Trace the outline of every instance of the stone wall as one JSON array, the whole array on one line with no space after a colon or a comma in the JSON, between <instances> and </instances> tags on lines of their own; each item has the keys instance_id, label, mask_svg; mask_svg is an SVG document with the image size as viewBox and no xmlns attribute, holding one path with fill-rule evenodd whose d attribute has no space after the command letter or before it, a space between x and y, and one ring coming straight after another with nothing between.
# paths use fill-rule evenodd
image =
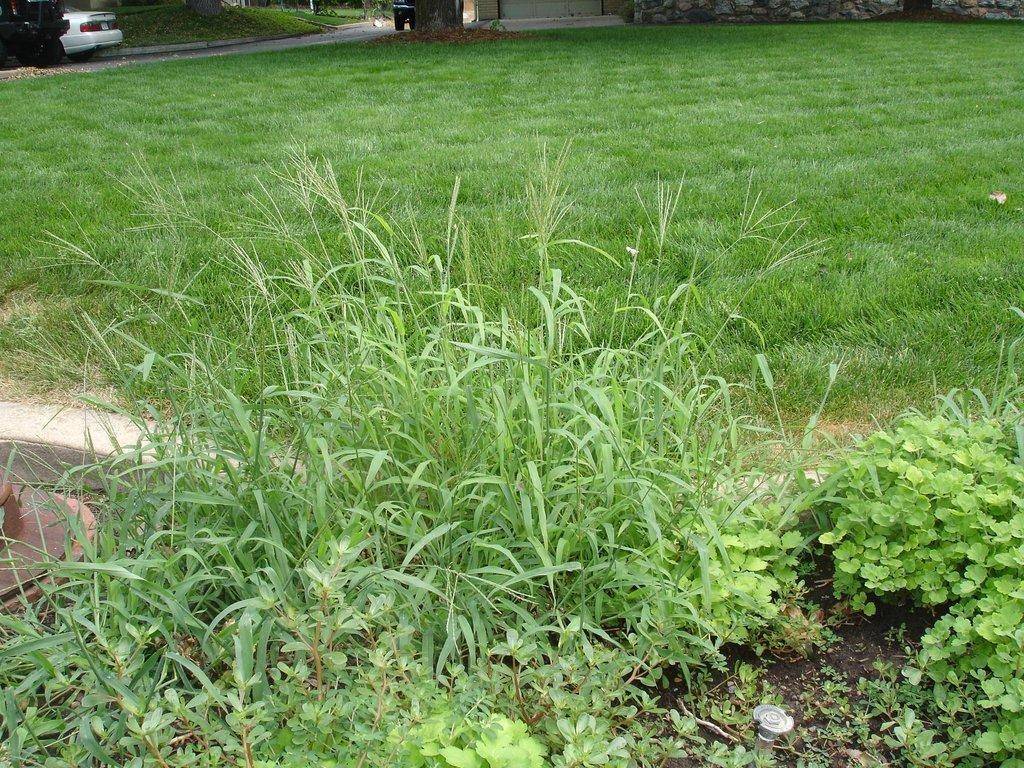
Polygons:
<instances>
[{"instance_id":1,"label":"stone wall","mask_svg":"<svg viewBox=\"0 0 1024 768\"><path fill-rule=\"evenodd\" d=\"M841 19L863 19L902 10L904 0L636 0L635 20L641 23L675 23L787 21ZM933 0L935 10L989 19L1024 19L1024 0Z\"/></svg>"},{"instance_id":2,"label":"stone wall","mask_svg":"<svg viewBox=\"0 0 1024 768\"><path fill-rule=\"evenodd\" d=\"M1024 19L1024 0L933 0L935 9L946 12L957 13L980 18L995 19Z\"/></svg>"}]
</instances>

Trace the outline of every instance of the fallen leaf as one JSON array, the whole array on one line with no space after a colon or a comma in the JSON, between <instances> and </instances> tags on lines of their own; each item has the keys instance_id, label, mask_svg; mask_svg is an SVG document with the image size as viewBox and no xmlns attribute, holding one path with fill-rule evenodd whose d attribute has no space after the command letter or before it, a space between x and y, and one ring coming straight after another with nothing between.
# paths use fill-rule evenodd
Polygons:
<instances>
[{"instance_id":1,"label":"fallen leaf","mask_svg":"<svg viewBox=\"0 0 1024 768\"><path fill-rule=\"evenodd\" d=\"M989 199L994 201L1001 205L1005 204L1007 200L1007 196L1005 192L998 190L989 194Z\"/></svg>"}]
</instances>

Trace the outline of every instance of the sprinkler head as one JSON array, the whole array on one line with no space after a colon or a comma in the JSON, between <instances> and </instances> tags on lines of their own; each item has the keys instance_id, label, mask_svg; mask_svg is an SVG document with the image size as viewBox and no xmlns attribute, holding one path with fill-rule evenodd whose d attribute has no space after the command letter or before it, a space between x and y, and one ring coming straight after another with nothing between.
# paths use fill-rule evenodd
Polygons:
<instances>
[{"instance_id":1,"label":"sprinkler head","mask_svg":"<svg viewBox=\"0 0 1024 768\"><path fill-rule=\"evenodd\" d=\"M793 730L795 723L793 718L777 705L763 704L755 707L753 713L753 719L757 727L756 749L770 749L773 743L778 737L789 733Z\"/></svg>"}]
</instances>

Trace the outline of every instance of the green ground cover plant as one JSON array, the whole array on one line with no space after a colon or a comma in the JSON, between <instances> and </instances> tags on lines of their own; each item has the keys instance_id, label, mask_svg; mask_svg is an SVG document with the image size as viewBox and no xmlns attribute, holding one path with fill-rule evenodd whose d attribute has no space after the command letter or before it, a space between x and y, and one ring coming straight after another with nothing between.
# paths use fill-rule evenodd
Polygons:
<instances>
[{"instance_id":1,"label":"green ground cover plant","mask_svg":"<svg viewBox=\"0 0 1024 768\"><path fill-rule=\"evenodd\" d=\"M866 440L837 466L835 490L826 507L836 526L820 540L832 546L836 564L835 588L862 610L873 612L873 600L907 596L925 605L943 608L944 613L924 636L916 660L904 671L912 685L930 685L934 696L920 703L938 728L924 731L916 764L998 765L1016 768L1024 763L1024 591L1024 426L1016 399L986 402L977 415L966 415L953 399L935 416L911 415Z\"/></svg>"},{"instance_id":2,"label":"green ground cover plant","mask_svg":"<svg viewBox=\"0 0 1024 768\"><path fill-rule=\"evenodd\" d=\"M358 22L366 20L366 14L362 8L344 5L338 6L327 6L321 9L320 13L315 14L300 6L283 9L299 18L306 20L334 26Z\"/></svg>"},{"instance_id":3,"label":"green ground cover plant","mask_svg":"<svg viewBox=\"0 0 1024 768\"><path fill-rule=\"evenodd\" d=\"M132 13L122 13L121 9L116 9L126 46L133 47L251 37L266 37L307 34L320 31L319 27L291 12L272 8L252 8L227 6L216 16L203 16L177 3L136 7Z\"/></svg>"},{"instance_id":4,"label":"green ground cover plant","mask_svg":"<svg viewBox=\"0 0 1024 768\"><path fill-rule=\"evenodd\" d=\"M748 377L754 355L764 352L775 374L782 410L800 417L814 412L828 381L827 362L843 366L827 408L835 419L894 413L955 386L987 384L996 370L999 337L1019 326L1006 307L1020 303L1024 137L1016 127L1024 105L1023 26L1012 24L822 24L807 25L692 26L559 31L479 46L339 46L150 66L2 84L0 181L7 202L0 230L0 375L9 394L67 392L104 384L76 330L79 310L106 322L138 314L149 345L170 352L193 330L187 318L174 313L162 323L143 323L145 297L116 290L102 281L185 290L215 308L233 295L235 274L218 258L225 241L201 231L139 230L146 208L116 182L136 178L134 158L141 158L164 187L173 183L190 213L214 223L239 206L266 168L282 169L297 146L330 159L347 185L362 167L370 184L425 235L442 236L448 195L457 178L479 245L471 265L488 309L518 317L534 308L532 251L517 238L529 227L518 189L535 167L542 145L574 147L566 179L576 198L567 216L573 235L616 256L613 262L592 251L556 249L551 258L570 284L608 317L625 304L641 212L635 189L649 202L659 178L684 182L679 210L660 260L643 246L631 288L650 301L669 297L700 262L696 280L710 300L690 314L696 334L710 339L723 323L722 310L748 291L743 321L733 321L717 340L712 369L734 381ZM723 252L743 215L751 178L770 208L792 203L821 252L761 279L758 249ZM84 246L110 274L69 258L50 235ZM201 328L222 335L237 332L232 314L209 311ZM290 257L286 249L265 242L259 256L276 269ZM269 177L271 195L286 201L287 189ZM295 230L302 227L301 212L282 207ZM1005 206L987 199L996 188L1008 193Z\"/></svg>"},{"instance_id":5,"label":"green ground cover plant","mask_svg":"<svg viewBox=\"0 0 1024 768\"><path fill-rule=\"evenodd\" d=\"M378 210L364 193L348 201L329 166L305 160L287 178L309 230L297 234L275 213L281 199L258 199L240 217L248 229L219 265L236 276L231 309L242 335L186 334L173 354L151 348L126 322L91 329L93 354L102 355L151 440L104 467L103 523L84 563L52 566L60 581L21 616L0 616L5 758L19 765L281 765L514 767L655 766L686 754L731 765L750 762L741 746L707 743L692 716L666 715L652 693L670 664L678 676L721 662L723 644L751 641L779 623L779 605L800 592L795 558L813 533L800 527L807 491L790 479L791 437L733 409L738 388L701 370L705 349L687 328L692 287L653 304L636 294L601 340L590 331L599 312L550 264L553 248L589 248L559 232L569 202L560 159L550 158L525 192L533 264L532 309L517 315L483 306L484 284L458 278L454 264L473 264L474 244L452 193L444 239L435 243ZM224 312L184 292L154 292L153 322L185 312L200 326L205 312ZM767 270L792 255L757 228L746 245L762 248ZM674 189L665 185L648 210L652 224L672 219ZM293 259L272 269L257 257L264 241L288 246Z\"/></svg>"}]
</instances>

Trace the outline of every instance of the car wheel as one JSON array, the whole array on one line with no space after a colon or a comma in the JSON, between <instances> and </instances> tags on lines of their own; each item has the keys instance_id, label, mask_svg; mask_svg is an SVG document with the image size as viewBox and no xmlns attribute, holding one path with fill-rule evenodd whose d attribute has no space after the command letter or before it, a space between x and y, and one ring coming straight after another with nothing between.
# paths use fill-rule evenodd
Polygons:
<instances>
[{"instance_id":1,"label":"car wheel","mask_svg":"<svg viewBox=\"0 0 1024 768\"><path fill-rule=\"evenodd\" d=\"M395 17L395 29L398 31L403 31L405 26L405 21L400 17Z\"/></svg>"},{"instance_id":2,"label":"car wheel","mask_svg":"<svg viewBox=\"0 0 1024 768\"><path fill-rule=\"evenodd\" d=\"M34 49L20 45L14 49L13 54L21 66L30 66L34 65L36 57L36 53Z\"/></svg>"},{"instance_id":3,"label":"car wheel","mask_svg":"<svg viewBox=\"0 0 1024 768\"><path fill-rule=\"evenodd\" d=\"M70 61L79 63L86 62L93 58L98 49L91 49L86 51L77 52L73 54L67 54Z\"/></svg>"},{"instance_id":4,"label":"car wheel","mask_svg":"<svg viewBox=\"0 0 1024 768\"><path fill-rule=\"evenodd\" d=\"M59 39L55 38L49 38L42 41L37 49L34 63L40 67L45 67L54 66L60 63L64 55L64 49Z\"/></svg>"},{"instance_id":5,"label":"car wheel","mask_svg":"<svg viewBox=\"0 0 1024 768\"><path fill-rule=\"evenodd\" d=\"M416 26L415 17L412 17L409 21L409 25L411 30L415 30Z\"/></svg>"},{"instance_id":6,"label":"car wheel","mask_svg":"<svg viewBox=\"0 0 1024 768\"><path fill-rule=\"evenodd\" d=\"M7 51L6 46L2 39L0 39L0 67L2 67L6 64L7 56Z\"/></svg>"}]
</instances>

